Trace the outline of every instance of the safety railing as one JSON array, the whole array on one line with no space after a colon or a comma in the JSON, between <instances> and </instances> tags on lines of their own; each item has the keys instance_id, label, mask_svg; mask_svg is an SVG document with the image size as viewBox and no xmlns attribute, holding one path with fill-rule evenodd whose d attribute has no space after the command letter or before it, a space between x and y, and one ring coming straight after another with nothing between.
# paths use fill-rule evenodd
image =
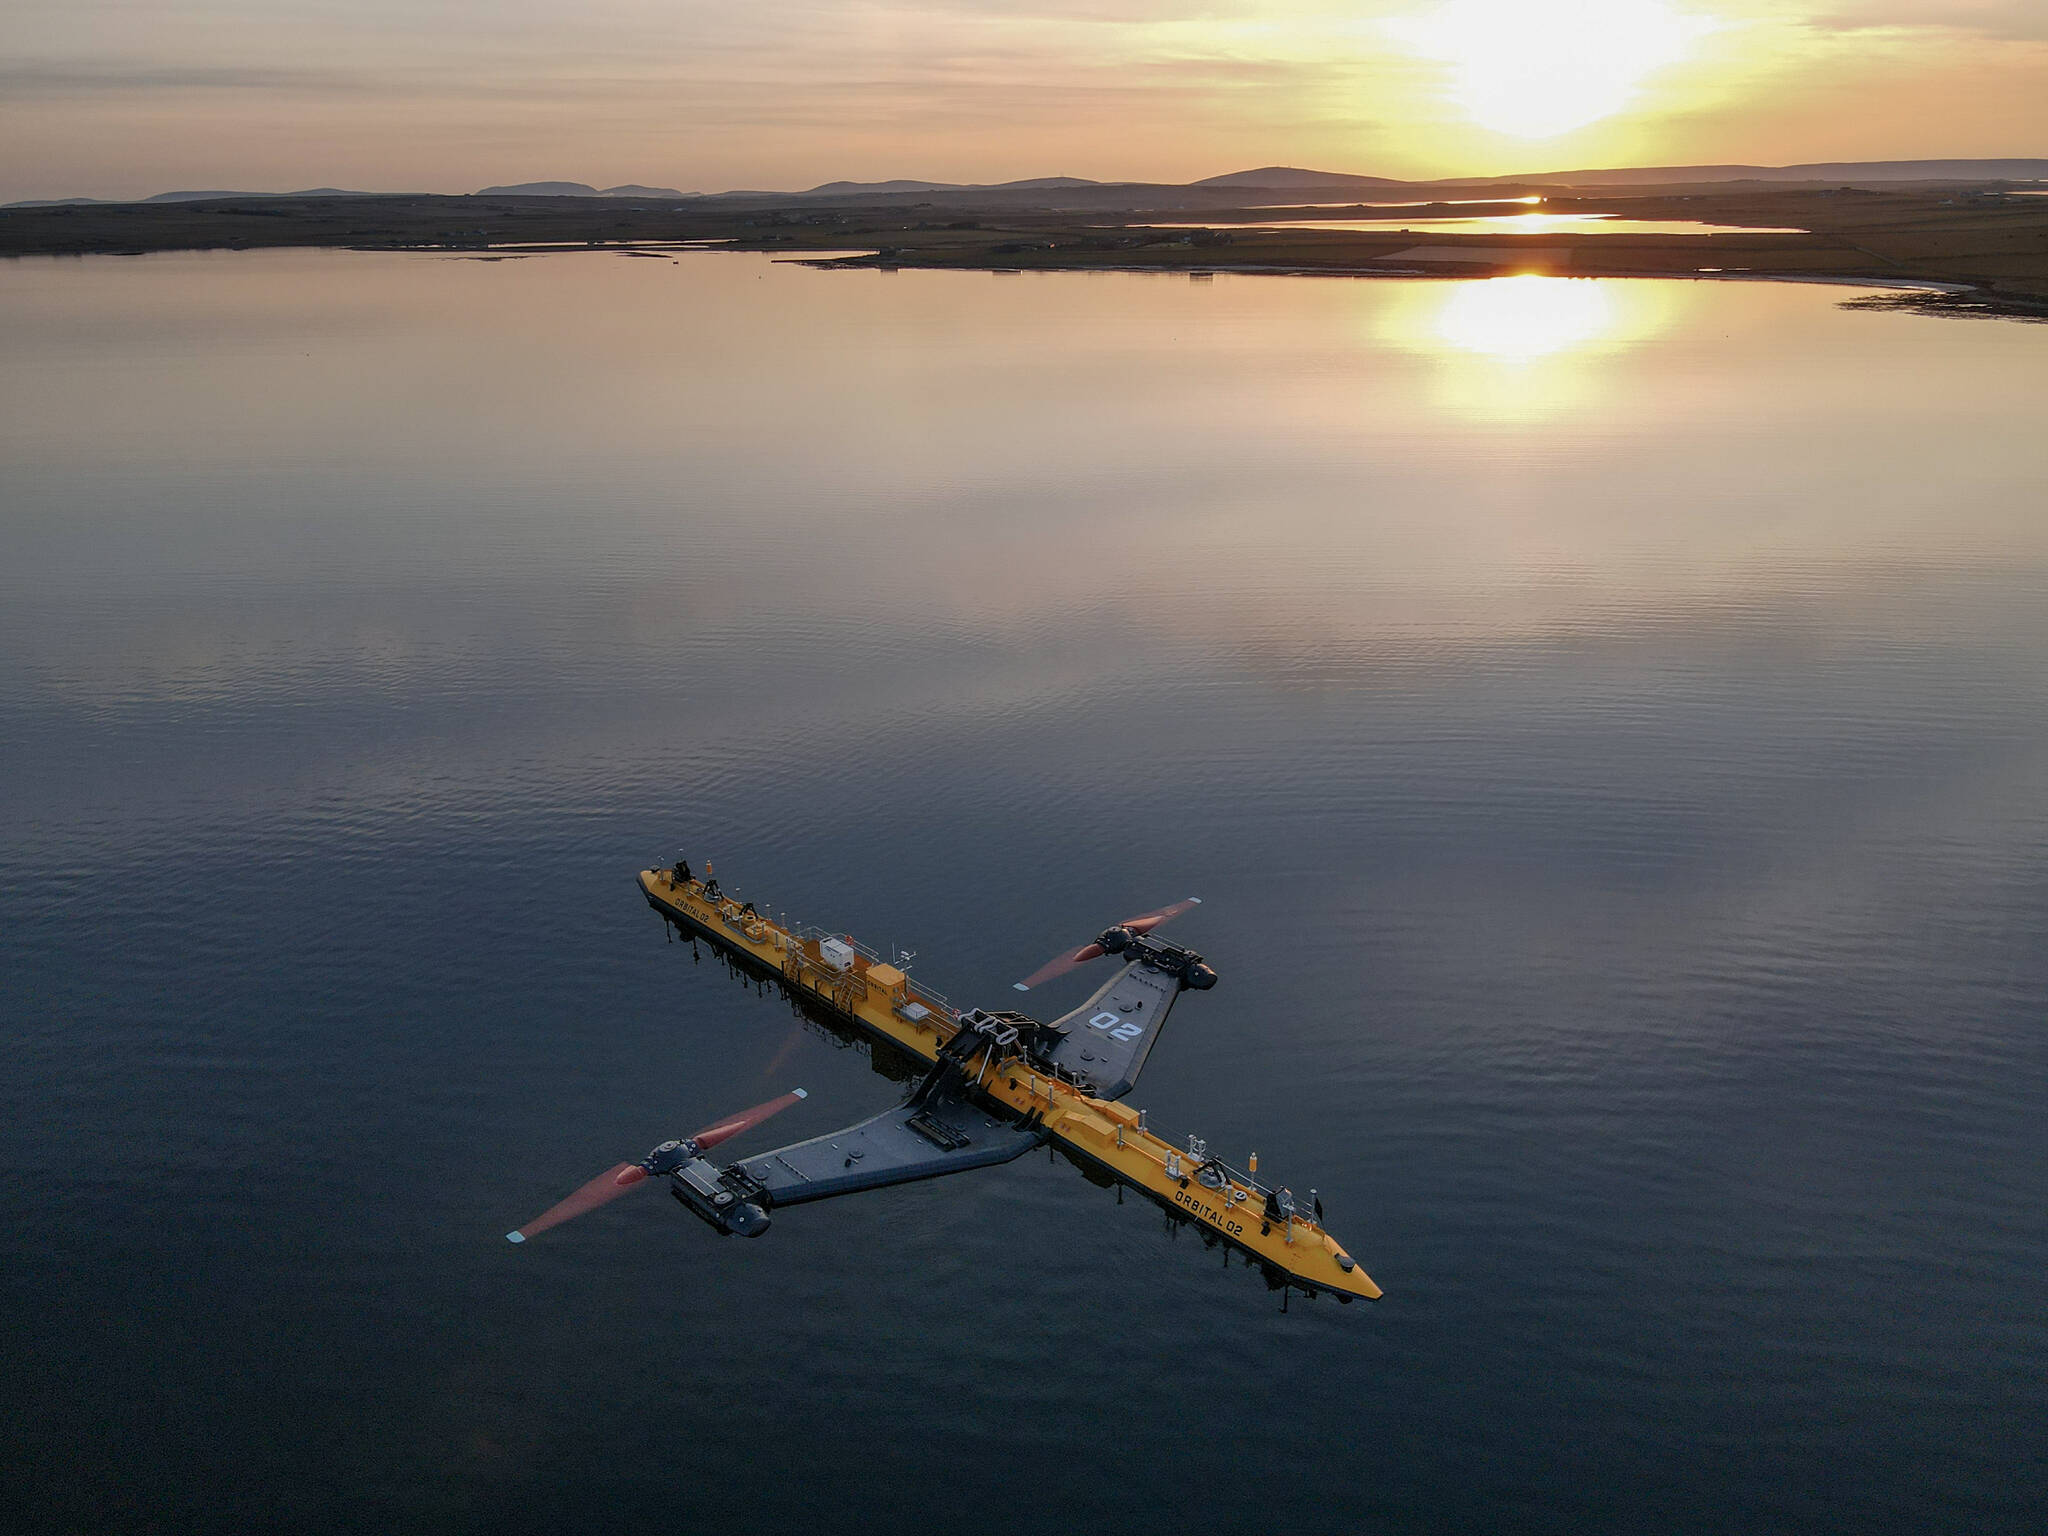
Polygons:
<instances>
[{"instance_id":1,"label":"safety railing","mask_svg":"<svg viewBox=\"0 0 2048 1536\"><path fill-rule=\"evenodd\" d=\"M830 939L845 943L873 964L886 964L901 968L900 962L880 953L868 945L846 934L822 929L813 924L791 928L793 936L800 941L806 940L820 942ZM942 993L906 972L909 993L916 999L942 1012L950 1019L957 1019L962 1011Z\"/></svg>"},{"instance_id":2,"label":"safety railing","mask_svg":"<svg viewBox=\"0 0 2048 1536\"><path fill-rule=\"evenodd\" d=\"M1205 1168L1220 1176L1219 1189L1231 1183L1249 1192L1249 1198L1239 1203L1264 1218L1267 1199L1275 1193L1275 1187L1265 1185L1252 1173L1232 1166L1209 1153L1205 1142L1194 1136L1185 1137L1185 1150L1173 1146L1169 1139L1168 1146L1168 1169L1206 1186L1202 1173ZM1321 1225L1315 1214L1316 1191L1311 1190L1307 1198L1293 1197L1292 1219L1298 1226L1321 1231Z\"/></svg>"}]
</instances>

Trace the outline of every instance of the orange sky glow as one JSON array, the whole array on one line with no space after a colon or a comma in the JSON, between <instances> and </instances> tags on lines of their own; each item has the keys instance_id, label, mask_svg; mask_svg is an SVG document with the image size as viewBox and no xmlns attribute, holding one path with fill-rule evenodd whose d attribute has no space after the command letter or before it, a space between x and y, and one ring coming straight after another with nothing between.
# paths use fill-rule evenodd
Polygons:
<instances>
[{"instance_id":1,"label":"orange sky glow","mask_svg":"<svg viewBox=\"0 0 2048 1536\"><path fill-rule=\"evenodd\" d=\"M171 0L14 0L0 19L0 196L131 195L188 187L281 190L318 185L455 192L513 179L635 182L705 191L904 176L972 182L1047 174L1174 182L1272 162L1410 178L1618 165L2048 155L2048 5L2035 0L1366 0L1345 6L1313 0L918 0L705 5L701 0Z\"/></svg>"}]
</instances>

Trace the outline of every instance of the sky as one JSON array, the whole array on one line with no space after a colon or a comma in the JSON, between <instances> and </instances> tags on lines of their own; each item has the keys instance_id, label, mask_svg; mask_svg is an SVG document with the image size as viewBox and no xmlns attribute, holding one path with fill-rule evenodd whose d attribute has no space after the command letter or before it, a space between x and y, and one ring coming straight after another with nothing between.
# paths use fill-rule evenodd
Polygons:
<instances>
[{"instance_id":1,"label":"sky","mask_svg":"<svg viewBox=\"0 0 2048 1536\"><path fill-rule=\"evenodd\" d=\"M553 179L711 191L901 177L976 182L1045 175L1174 182L1272 163L1418 179L1620 165L2048 155L2048 0L1207 0L724 0L10 0L0 12L0 197L135 196L173 189L287 190L312 186L462 192L495 182Z\"/></svg>"}]
</instances>

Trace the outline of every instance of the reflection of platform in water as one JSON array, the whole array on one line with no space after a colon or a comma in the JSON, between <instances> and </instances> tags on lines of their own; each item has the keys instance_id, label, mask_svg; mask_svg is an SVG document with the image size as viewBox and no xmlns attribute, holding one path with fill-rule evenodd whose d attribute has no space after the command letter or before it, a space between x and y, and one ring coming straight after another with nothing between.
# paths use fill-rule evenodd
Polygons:
<instances>
[{"instance_id":1,"label":"reflection of platform in water","mask_svg":"<svg viewBox=\"0 0 2048 1536\"><path fill-rule=\"evenodd\" d=\"M1290 1289L1290 1278L1285 1271L1250 1254L1187 1211L1154 1199L1153 1204L1161 1206L1166 1233L1171 1238L1178 1239L1183 1228L1191 1228L1199 1235L1205 1248L1222 1251L1224 1267L1229 1267L1231 1253L1237 1253L1243 1267L1257 1269L1269 1290L1280 1291ZM1048 1149L1055 1159L1065 1162L1095 1188L1114 1191L1117 1205L1124 1204L1124 1189L1129 1188L1145 1193L1093 1160L1076 1154L1058 1142L1051 1142Z\"/></svg>"},{"instance_id":2,"label":"reflection of platform in water","mask_svg":"<svg viewBox=\"0 0 2048 1536\"><path fill-rule=\"evenodd\" d=\"M808 989L792 985L788 976L764 963L751 954L713 941L708 947L713 958L734 981L760 995L780 996L803 1032L839 1050L864 1052L874 1072L892 1083L906 1084L924 1077L929 1064L894 1039L857 1026ZM701 962L703 934L693 925L678 924L663 913L665 932L681 934Z\"/></svg>"}]
</instances>

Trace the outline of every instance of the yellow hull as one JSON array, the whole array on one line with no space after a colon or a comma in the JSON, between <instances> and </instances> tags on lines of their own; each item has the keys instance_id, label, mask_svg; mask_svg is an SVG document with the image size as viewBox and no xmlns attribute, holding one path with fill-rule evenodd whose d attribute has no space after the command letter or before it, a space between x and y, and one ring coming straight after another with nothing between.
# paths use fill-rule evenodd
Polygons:
<instances>
[{"instance_id":1,"label":"yellow hull","mask_svg":"<svg viewBox=\"0 0 2048 1536\"><path fill-rule=\"evenodd\" d=\"M1232 1179L1212 1188L1195 1177L1195 1160L1142 1126L1143 1114L1123 1103L1096 1099L1065 1083L1034 1073L1013 1056L981 1083L981 1090L1021 1115L1037 1111L1052 1141L1219 1235L1228 1242L1310 1290L1377 1300L1383 1292L1330 1235L1312 1220L1266 1221L1261 1193ZM785 982L852 1023L930 1062L958 1030L950 1010L886 966L887 985L870 985L868 957L856 953L845 971L826 963L815 940L798 938L766 917L744 912L736 898L710 899L699 881L675 882L670 871L648 869L638 877L649 902L724 947L782 975ZM904 1017L921 1009L924 1017Z\"/></svg>"}]
</instances>

